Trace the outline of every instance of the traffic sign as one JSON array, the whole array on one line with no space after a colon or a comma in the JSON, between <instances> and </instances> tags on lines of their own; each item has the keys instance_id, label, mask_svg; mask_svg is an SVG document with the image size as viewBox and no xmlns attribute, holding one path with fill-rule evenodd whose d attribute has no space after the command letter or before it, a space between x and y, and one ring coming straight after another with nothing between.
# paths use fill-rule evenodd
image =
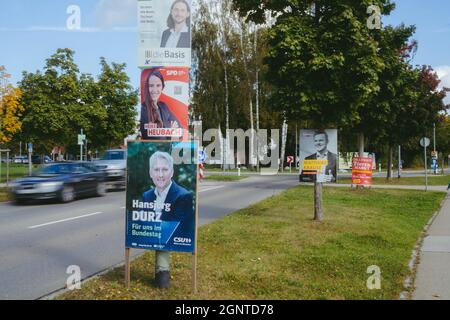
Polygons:
<instances>
[{"instance_id":1,"label":"traffic sign","mask_svg":"<svg viewBox=\"0 0 450 320\"><path fill-rule=\"evenodd\" d=\"M204 150L199 150L199 155L197 156L199 156L198 160L200 164L204 163L206 160L206 154Z\"/></svg>"},{"instance_id":2,"label":"traffic sign","mask_svg":"<svg viewBox=\"0 0 450 320\"><path fill-rule=\"evenodd\" d=\"M423 137L422 139L421 137L420 144L423 147L428 147L430 144L430 139L425 137Z\"/></svg>"},{"instance_id":3,"label":"traffic sign","mask_svg":"<svg viewBox=\"0 0 450 320\"><path fill-rule=\"evenodd\" d=\"M290 164L294 162L294 156L287 156L287 163Z\"/></svg>"},{"instance_id":4,"label":"traffic sign","mask_svg":"<svg viewBox=\"0 0 450 320\"><path fill-rule=\"evenodd\" d=\"M78 145L83 145L84 143L85 138L86 140L86 135L82 134L79 134L78 137Z\"/></svg>"}]
</instances>

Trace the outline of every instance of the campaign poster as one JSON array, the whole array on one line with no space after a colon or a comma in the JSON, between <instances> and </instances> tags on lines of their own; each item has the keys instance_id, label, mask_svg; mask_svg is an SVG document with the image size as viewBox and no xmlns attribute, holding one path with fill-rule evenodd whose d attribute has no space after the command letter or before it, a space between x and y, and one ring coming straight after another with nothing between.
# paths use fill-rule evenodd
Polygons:
<instances>
[{"instance_id":1,"label":"campaign poster","mask_svg":"<svg viewBox=\"0 0 450 320\"><path fill-rule=\"evenodd\" d=\"M300 170L300 182L311 182L315 181L322 182L332 183L337 181L337 156L338 152L337 135L337 129L316 130L312 129L302 129L300 132L300 160L302 164Z\"/></svg>"},{"instance_id":2,"label":"campaign poster","mask_svg":"<svg viewBox=\"0 0 450 320\"><path fill-rule=\"evenodd\" d=\"M190 252L194 252L195 248L196 221L198 146L196 142L169 142L147 141L134 141L128 143L127 162L126 228L126 247L139 249Z\"/></svg>"},{"instance_id":3,"label":"campaign poster","mask_svg":"<svg viewBox=\"0 0 450 320\"><path fill-rule=\"evenodd\" d=\"M191 36L193 9L191 0L138 0L138 23L139 35L138 58L138 66L141 68L146 68L154 66L168 66L191 67Z\"/></svg>"},{"instance_id":4,"label":"campaign poster","mask_svg":"<svg viewBox=\"0 0 450 320\"><path fill-rule=\"evenodd\" d=\"M189 96L189 69L178 67L159 67L157 68L146 69L141 72L141 101L140 124L140 135L142 140L186 140L188 136L188 118Z\"/></svg>"},{"instance_id":5,"label":"campaign poster","mask_svg":"<svg viewBox=\"0 0 450 320\"><path fill-rule=\"evenodd\" d=\"M352 161L352 184L355 185L372 186L372 169L373 159L370 157L354 157Z\"/></svg>"}]
</instances>

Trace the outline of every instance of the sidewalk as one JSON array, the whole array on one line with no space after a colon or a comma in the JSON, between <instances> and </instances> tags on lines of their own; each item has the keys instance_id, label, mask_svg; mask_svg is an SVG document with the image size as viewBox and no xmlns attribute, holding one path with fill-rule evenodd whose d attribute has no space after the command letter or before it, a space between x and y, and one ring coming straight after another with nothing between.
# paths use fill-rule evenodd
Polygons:
<instances>
[{"instance_id":1,"label":"sidewalk","mask_svg":"<svg viewBox=\"0 0 450 320\"><path fill-rule=\"evenodd\" d=\"M447 194L441 209L432 222L428 230L422 246L415 282L415 290L411 299L418 300L446 300L450 299L450 194Z\"/></svg>"}]
</instances>

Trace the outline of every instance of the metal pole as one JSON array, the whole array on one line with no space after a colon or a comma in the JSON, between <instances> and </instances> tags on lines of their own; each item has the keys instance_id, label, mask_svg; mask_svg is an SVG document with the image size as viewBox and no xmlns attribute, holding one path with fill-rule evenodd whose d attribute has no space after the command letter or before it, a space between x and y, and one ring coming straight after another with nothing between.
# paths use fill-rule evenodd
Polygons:
<instances>
[{"instance_id":1,"label":"metal pole","mask_svg":"<svg viewBox=\"0 0 450 320\"><path fill-rule=\"evenodd\" d=\"M9 151L7 151L6 167L6 183L8 187L9 184Z\"/></svg>"},{"instance_id":2,"label":"metal pole","mask_svg":"<svg viewBox=\"0 0 450 320\"><path fill-rule=\"evenodd\" d=\"M296 123L295 132L295 159L294 157L295 165L295 169L297 169L297 162L299 154L298 151L298 138L297 125Z\"/></svg>"},{"instance_id":3,"label":"metal pole","mask_svg":"<svg viewBox=\"0 0 450 320\"><path fill-rule=\"evenodd\" d=\"M426 149L426 145L424 142L424 152L425 168L425 191L427 191L428 180L427 175L427 158Z\"/></svg>"},{"instance_id":4,"label":"metal pole","mask_svg":"<svg viewBox=\"0 0 450 320\"><path fill-rule=\"evenodd\" d=\"M401 178L401 145L399 145L398 148L398 178Z\"/></svg>"},{"instance_id":5,"label":"metal pole","mask_svg":"<svg viewBox=\"0 0 450 320\"><path fill-rule=\"evenodd\" d=\"M1 175L2 171L2 160L1 162L2 157L2 153L0 150L0 181L1 183L2 173Z\"/></svg>"},{"instance_id":6,"label":"metal pole","mask_svg":"<svg viewBox=\"0 0 450 320\"><path fill-rule=\"evenodd\" d=\"M433 149L436 159L434 167L434 173L436 176L437 172L437 162L438 164L437 160L436 147L436 130L435 123L433 123Z\"/></svg>"},{"instance_id":7,"label":"metal pole","mask_svg":"<svg viewBox=\"0 0 450 320\"><path fill-rule=\"evenodd\" d=\"M434 144L433 149L433 151L436 152L436 132L435 123L433 123L433 146Z\"/></svg>"},{"instance_id":8,"label":"metal pole","mask_svg":"<svg viewBox=\"0 0 450 320\"><path fill-rule=\"evenodd\" d=\"M80 162L84 161L83 160L83 143L81 143L80 146ZM83 135L83 129L81 129L81 135Z\"/></svg>"},{"instance_id":9,"label":"metal pole","mask_svg":"<svg viewBox=\"0 0 450 320\"><path fill-rule=\"evenodd\" d=\"M32 151L29 147L28 145L28 175L31 176L32 176Z\"/></svg>"}]
</instances>

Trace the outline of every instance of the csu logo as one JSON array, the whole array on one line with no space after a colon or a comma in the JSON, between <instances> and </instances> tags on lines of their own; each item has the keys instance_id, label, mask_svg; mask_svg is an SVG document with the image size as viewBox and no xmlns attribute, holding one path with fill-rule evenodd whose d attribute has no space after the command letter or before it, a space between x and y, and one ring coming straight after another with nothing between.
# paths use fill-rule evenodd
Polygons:
<instances>
[{"instance_id":1,"label":"csu logo","mask_svg":"<svg viewBox=\"0 0 450 320\"><path fill-rule=\"evenodd\" d=\"M175 237L174 240L175 243L184 243L188 244L192 242L193 241L189 238L187 238Z\"/></svg>"}]
</instances>

